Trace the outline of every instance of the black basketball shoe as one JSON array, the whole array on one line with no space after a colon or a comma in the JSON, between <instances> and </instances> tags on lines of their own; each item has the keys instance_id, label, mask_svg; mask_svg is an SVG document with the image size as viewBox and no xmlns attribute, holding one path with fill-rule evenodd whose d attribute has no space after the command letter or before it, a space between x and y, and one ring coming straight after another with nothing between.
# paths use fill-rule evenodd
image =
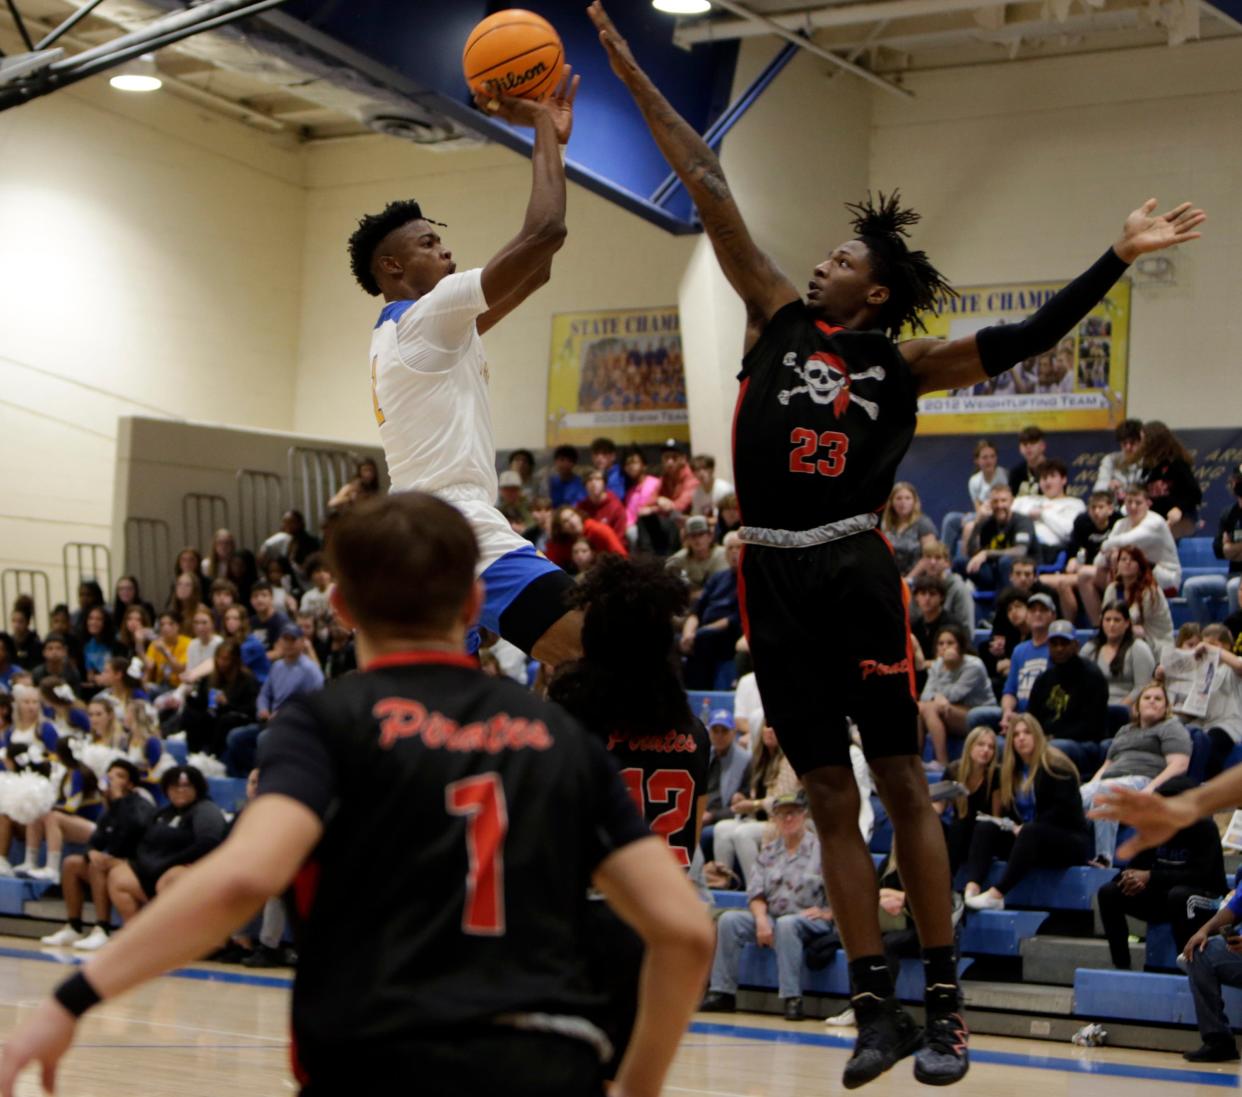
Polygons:
<instances>
[{"instance_id":1,"label":"black basketball shoe","mask_svg":"<svg viewBox=\"0 0 1242 1097\"><path fill-rule=\"evenodd\" d=\"M924 1084L941 1086L953 1084L965 1076L969 1067L968 1041L969 1031L962 1015L962 996L958 987L937 986L928 990L926 997L926 1022L924 1046L915 1054L914 1073L916 1080Z\"/></svg>"},{"instance_id":2,"label":"black basketball shoe","mask_svg":"<svg viewBox=\"0 0 1242 1097\"><path fill-rule=\"evenodd\" d=\"M851 999L858 1033L853 1053L845 1068L842 1081L845 1088L853 1089L870 1082L891 1068L895 1063L920 1047L923 1039L922 1030L895 998L879 999L870 994L860 994Z\"/></svg>"}]
</instances>

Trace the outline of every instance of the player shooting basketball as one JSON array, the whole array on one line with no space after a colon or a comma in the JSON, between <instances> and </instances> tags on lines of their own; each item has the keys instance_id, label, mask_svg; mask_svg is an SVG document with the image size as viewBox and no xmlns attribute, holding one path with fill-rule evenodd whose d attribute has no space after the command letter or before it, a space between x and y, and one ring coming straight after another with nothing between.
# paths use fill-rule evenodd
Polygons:
<instances>
[{"instance_id":1,"label":"player shooting basketball","mask_svg":"<svg viewBox=\"0 0 1242 1097\"><path fill-rule=\"evenodd\" d=\"M598 2L588 9L615 72L634 97L659 148L693 198L724 273L747 307L747 325L734 436L734 471L743 519L739 591L764 712L809 795L825 855L824 873L831 904L848 955L859 1038L843 1075L847 1089L871 1081L905 1055L915 1053L915 1077L926 1084L951 1084L968 1069L967 1034L957 982L948 855L920 761L904 583L876 524L915 430L919 395L976 384L1056 345L1100 301L1136 256L1196 238L1205 214L1185 203L1159 216L1153 199L1127 217L1121 238L1091 267L1026 320L947 342L926 338L893 340L949 287L922 251L911 250L904 239L919 215L900 207L897 195L853 207L855 233L813 269L805 299L751 238L715 154L652 84ZM897 850L924 953L927 1018L925 1034L898 1002L882 949L875 870L857 826L859 796L849 763L847 717L857 723L878 790L892 820Z\"/></svg>"}]
</instances>

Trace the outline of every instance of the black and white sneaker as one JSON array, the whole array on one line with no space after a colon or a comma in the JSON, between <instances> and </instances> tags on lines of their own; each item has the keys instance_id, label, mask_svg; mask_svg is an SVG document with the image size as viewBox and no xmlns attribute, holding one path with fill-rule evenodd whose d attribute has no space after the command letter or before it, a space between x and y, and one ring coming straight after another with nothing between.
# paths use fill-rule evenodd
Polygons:
<instances>
[{"instance_id":1,"label":"black and white sneaker","mask_svg":"<svg viewBox=\"0 0 1242 1097\"><path fill-rule=\"evenodd\" d=\"M895 998L878 999L868 994L861 994L851 1000L858 1032L853 1053L844 1070L842 1082L846 1089L854 1089L872 1081L922 1045L923 1031Z\"/></svg>"},{"instance_id":2,"label":"black and white sneaker","mask_svg":"<svg viewBox=\"0 0 1242 1097\"><path fill-rule=\"evenodd\" d=\"M965 1076L969 1068L968 1038L969 1031L961 1012L962 1002L960 989L938 987L928 993L926 1003L926 1023L924 1045L915 1055L914 1078L922 1084L941 1086L954 1084Z\"/></svg>"}]
</instances>

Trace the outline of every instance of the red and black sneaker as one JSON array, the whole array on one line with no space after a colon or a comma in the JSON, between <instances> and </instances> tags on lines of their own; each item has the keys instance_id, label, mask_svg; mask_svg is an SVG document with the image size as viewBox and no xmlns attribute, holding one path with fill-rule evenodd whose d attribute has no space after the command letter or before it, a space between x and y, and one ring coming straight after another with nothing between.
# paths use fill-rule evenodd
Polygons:
<instances>
[{"instance_id":1,"label":"red and black sneaker","mask_svg":"<svg viewBox=\"0 0 1242 1097\"><path fill-rule=\"evenodd\" d=\"M914 1078L922 1084L941 1086L954 1084L965 1076L969 1068L968 1038L970 1033L962 1014L962 996L958 987L937 987L929 989L926 998L926 1020L924 1034L924 1046L915 1053Z\"/></svg>"},{"instance_id":2,"label":"red and black sneaker","mask_svg":"<svg viewBox=\"0 0 1242 1097\"><path fill-rule=\"evenodd\" d=\"M851 999L858 1033L853 1053L846 1065L842 1081L845 1089L853 1089L872 1081L888 1070L898 1061L918 1049L923 1041L922 1030L895 998L880 999L870 994L860 994Z\"/></svg>"}]
</instances>

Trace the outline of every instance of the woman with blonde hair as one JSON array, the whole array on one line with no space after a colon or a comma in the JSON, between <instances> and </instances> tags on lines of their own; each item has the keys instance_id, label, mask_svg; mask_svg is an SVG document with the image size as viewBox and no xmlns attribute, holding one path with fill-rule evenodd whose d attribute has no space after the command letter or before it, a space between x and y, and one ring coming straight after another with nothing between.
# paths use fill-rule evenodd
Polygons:
<instances>
[{"instance_id":1,"label":"woman with blonde hair","mask_svg":"<svg viewBox=\"0 0 1242 1097\"><path fill-rule=\"evenodd\" d=\"M959 783L966 791L966 795L933 803L933 807L941 813L945 824L952 871L956 873L968 853L977 815L990 813L994 794L999 786L999 763L996 732L988 726L973 728L966 737L961 757L950 763L945 772L945 779Z\"/></svg>"},{"instance_id":2,"label":"woman with blonde hair","mask_svg":"<svg viewBox=\"0 0 1242 1097\"><path fill-rule=\"evenodd\" d=\"M890 543L902 575L907 577L920 558L924 549L937 540L937 531L932 521L923 514L919 495L913 484L899 480L893 488L881 515L880 528Z\"/></svg>"},{"instance_id":3,"label":"woman with blonde hair","mask_svg":"<svg viewBox=\"0 0 1242 1097\"><path fill-rule=\"evenodd\" d=\"M967 862L966 906L975 910L1003 910L1005 896L1036 867L1061 868L1084 863L1089 853L1089 832L1079 791L1079 771L1061 751L1051 746L1039 722L1030 714L1018 714L1010 721L998 787L994 795L991 814L977 819ZM993 860L1007 859L1006 870L995 886L984 889Z\"/></svg>"}]
</instances>

